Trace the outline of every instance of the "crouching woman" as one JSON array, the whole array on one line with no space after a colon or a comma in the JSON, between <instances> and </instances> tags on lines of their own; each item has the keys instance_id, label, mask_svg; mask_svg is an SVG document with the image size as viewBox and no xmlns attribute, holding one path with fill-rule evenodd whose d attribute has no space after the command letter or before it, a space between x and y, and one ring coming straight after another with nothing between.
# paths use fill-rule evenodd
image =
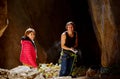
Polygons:
<instances>
[{"instance_id":1,"label":"crouching woman","mask_svg":"<svg viewBox=\"0 0 120 79\"><path fill-rule=\"evenodd\" d=\"M23 65L26 65L30 67L36 68L37 66L36 60L37 54L37 52L36 47L34 42L35 34L35 30L32 28L28 28L25 32L24 36L22 36L21 41L21 48L20 61Z\"/></svg>"}]
</instances>

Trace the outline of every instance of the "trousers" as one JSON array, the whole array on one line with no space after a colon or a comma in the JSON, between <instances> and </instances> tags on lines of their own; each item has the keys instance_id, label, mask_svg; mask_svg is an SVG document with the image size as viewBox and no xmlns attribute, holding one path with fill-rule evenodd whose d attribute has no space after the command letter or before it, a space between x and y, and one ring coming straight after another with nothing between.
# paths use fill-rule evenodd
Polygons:
<instances>
[{"instance_id":1,"label":"trousers","mask_svg":"<svg viewBox=\"0 0 120 79\"><path fill-rule=\"evenodd\" d=\"M74 61L75 57L70 55L71 54L66 53L65 54L63 50L63 53L61 57L61 67L59 76L71 76L71 74L73 70Z\"/></svg>"}]
</instances>

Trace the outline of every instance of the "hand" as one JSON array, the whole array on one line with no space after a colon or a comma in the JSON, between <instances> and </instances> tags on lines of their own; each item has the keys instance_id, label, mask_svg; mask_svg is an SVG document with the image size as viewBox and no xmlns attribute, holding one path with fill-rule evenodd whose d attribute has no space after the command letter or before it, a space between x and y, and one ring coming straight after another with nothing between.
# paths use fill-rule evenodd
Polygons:
<instances>
[{"instance_id":1,"label":"hand","mask_svg":"<svg viewBox=\"0 0 120 79\"><path fill-rule=\"evenodd\" d=\"M78 51L76 49L72 48L70 50L74 53L76 54Z\"/></svg>"}]
</instances>

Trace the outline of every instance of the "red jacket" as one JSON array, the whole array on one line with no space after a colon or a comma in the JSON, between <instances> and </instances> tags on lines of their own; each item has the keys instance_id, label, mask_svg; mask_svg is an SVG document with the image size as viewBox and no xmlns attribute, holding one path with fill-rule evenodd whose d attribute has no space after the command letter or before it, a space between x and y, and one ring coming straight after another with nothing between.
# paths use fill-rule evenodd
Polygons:
<instances>
[{"instance_id":1,"label":"red jacket","mask_svg":"<svg viewBox=\"0 0 120 79\"><path fill-rule=\"evenodd\" d=\"M22 45L20 57L20 61L24 64L29 65L27 66L37 67L36 58L36 54L37 54L36 50L34 46L30 40L21 40L21 45Z\"/></svg>"}]
</instances>

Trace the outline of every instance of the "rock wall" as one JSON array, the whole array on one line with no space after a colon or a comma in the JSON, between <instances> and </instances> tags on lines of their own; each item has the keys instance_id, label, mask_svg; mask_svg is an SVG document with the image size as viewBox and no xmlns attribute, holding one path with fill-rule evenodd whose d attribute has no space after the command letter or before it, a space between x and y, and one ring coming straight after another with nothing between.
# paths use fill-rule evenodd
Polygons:
<instances>
[{"instance_id":1,"label":"rock wall","mask_svg":"<svg viewBox=\"0 0 120 79\"><path fill-rule=\"evenodd\" d=\"M96 34L98 42L99 42L99 45L101 49L101 63L103 67L107 67L112 66L116 64L118 65L120 63L119 60L119 55L120 57L119 51L120 47L119 46L119 33L118 28L119 30L119 26L116 22L116 19L118 22L119 18L115 16L116 14L114 13L119 13L119 11L115 9L117 8L115 7L119 7L119 5L117 5L113 4L117 2L116 1L119 3L119 1L117 0L114 1L115 0L89 0L90 5L91 9L91 15L93 16L94 30ZM114 11L115 10L117 11Z\"/></svg>"},{"instance_id":2,"label":"rock wall","mask_svg":"<svg viewBox=\"0 0 120 79\"><path fill-rule=\"evenodd\" d=\"M0 0L0 38L3 34L3 33L5 30L7 26L7 0Z\"/></svg>"},{"instance_id":3,"label":"rock wall","mask_svg":"<svg viewBox=\"0 0 120 79\"><path fill-rule=\"evenodd\" d=\"M4 32L8 25L7 24L7 0L0 0L0 38L2 36ZM2 44L0 42L0 48L1 58L0 56L1 63L6 64L4 63L5 55L1 53L3 53L2 49L3 50ZM2 64L1 65L2 67Z\"/></svg>"},{"instance_id":4,"label":"rock wall","mask_svg":"<svg viewBox=\"0 0 120 79\"><path fill-rule=\"evenodd\" d=\"M69 12L69 11L68 7L64 7L67 5L63 4L67 2L63 0L56 1L54 0L47 1L49 0L34 0L36 1L30 0L0 0L0 9L3 11L0 11L0 13L3 13L0 17L2 17L0 22L2 22L1 26L0 27L0 35L1 33L0 42L0 54L1 52L0 61L0 67L5 68L12 68L17 66L21 64L19 61L20 51L21 47L20 42L21 36L24 35L24 31L29 27L31 27L35 29L36 31L36 37L35 41L37 45L38 57L38 59L37 59L39 63L51 62L53 61L57 62L58 57L60 52L56 53L57 49L53 49L53 51L49 52L56 44L53 44L58 42L59 45L60 37L61 34L64 30L64 25L66 22L63 23L64 18L68 16L70 14L66 12ZM6 17L10 18L9 19L9 24L5 31L4 29L4 34L2 35L1 31L2 31L1 29L5 28L6 20ZM63 5L61 8L60 5ZM3 14L4 16L4 17L2 16ZM7 4L4 3L6 2ZM48 56L49 58L46 57ZM67 11L65 12L63 11ZM3 20L4 18L5 20ZM57 54L57 58L56 56Z\"/></svg>"}]
</instances>

